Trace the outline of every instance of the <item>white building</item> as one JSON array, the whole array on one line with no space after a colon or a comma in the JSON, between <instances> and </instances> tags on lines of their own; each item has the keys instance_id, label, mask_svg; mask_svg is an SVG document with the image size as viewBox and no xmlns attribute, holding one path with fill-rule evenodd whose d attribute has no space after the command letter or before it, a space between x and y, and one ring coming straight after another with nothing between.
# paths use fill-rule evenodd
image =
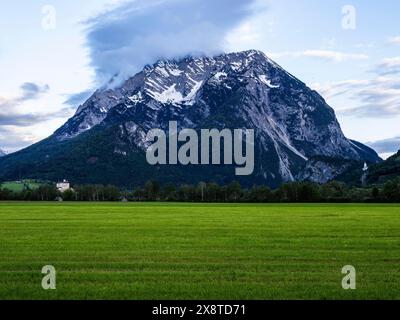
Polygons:
<instances>
[{"instance_id":1,"label":"white building","mask_svg":"<svg viewBox=\"0 0 400 320\"><path fill-rule=\"evenodd\" d=\"M62 193L66 191L72 189L70 188L70 184L67 180L63 180L63 182L60 182L56 184L56 187L58 191Z\"/></svg>"}]
</instances>

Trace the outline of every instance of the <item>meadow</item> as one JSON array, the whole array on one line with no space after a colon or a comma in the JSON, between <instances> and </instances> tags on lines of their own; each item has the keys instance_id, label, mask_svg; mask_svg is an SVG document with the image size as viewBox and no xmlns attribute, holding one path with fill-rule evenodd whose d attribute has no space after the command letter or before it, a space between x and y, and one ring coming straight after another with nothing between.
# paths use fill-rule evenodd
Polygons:
<instances>
[{"instance_id":1,"label":"meadow","mask_svg":"<svg viewBox=\"0 0 400 320\"><path fill-rule=\"evenodd\" d=\"M400 299L400 205L306 204L183 204L169 203L10 203L0 203L0 299L128 299L132 300L157 299ZM41 270L44 265L53 265L57 271L57 289L45 291L41 285L42 277ZM353 265L357 271L357 290L343 290L341 283L344 276L341 272L344 265Z\"/></svg>"},{"instance_id":2,"label":"meadow","mask_svg":"<svg viewBox=\"0 0 400 320\"><path fill-rule=\"evenodd\" d=\"M6 182L0 183L0 186L1 188L9 190L13 192L22 192L22 191L27 189L32 190L38 189L42 184L40 183L38 183L32 180L22 180L24 181L14 182Z\"/></svg>"}]
</instances>

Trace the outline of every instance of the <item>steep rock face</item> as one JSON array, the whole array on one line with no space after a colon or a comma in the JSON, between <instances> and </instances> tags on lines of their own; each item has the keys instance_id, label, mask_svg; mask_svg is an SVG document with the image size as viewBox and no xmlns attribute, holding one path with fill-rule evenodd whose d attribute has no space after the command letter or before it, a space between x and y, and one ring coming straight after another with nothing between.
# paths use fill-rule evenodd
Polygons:
<instances>
[{"instance_id":1,"label":"steep rock face","mask_svg":"<svg viewBox=\"0 0 400 320\"><path fill-rule=\"evenodd\" d=\"M151 66L147 66L140 72L128 80L118 88L98 90L78 109L75 115L39 148L47 155L47 165L51 159L58 159L46 145L70 146L83 141L83 137L93 136L99 137L106 131L113 135L111 148L102 152L111 152L116 156L128 158L144 154L148 144L145 140L146 133L150 130L156 128L167 130L170 120L177 121L179 128L208 129L227 129L246 128L255 130L255 172L244 183L265 183L271 186L305 177L302 173L312 157L320 156L348 161L365 161L375 163L380 161L378 155L372 150L357 142L347 139L343 133L333 111L319 94L309 88L259 51L252 50L239 53L226 54L211 58L187 58L175 61L160 61ZM199 173L199 179L210 181L215 180L223 181L235 179L229 169L225 168L218 173L215 168L191 168ZM315 174L311 180L322 182L335 177L335 170L330 163L329 177L319 177ZM194 177L184 177L192 171L183 169L176 174L184 181L192 181ZM163 172L166 168L152 167L154 172ZM0 176L5 173L0 162ZM101 158L106 155L98 153L94 158ZM323 171L321 161L317 166ZM154 175L150 173L148 179Z\"/></svg>"},{"instance_id":2,"label":"steep rock face","mask_svg":"<svg viewBox=\"0 0 400 320\"><path fill-rule=\"evenodd\" d=\"M353 160L349 160L334 158L318 156L311 158L306 162L304 166L296 176L296 180L301 181L308 181L318 183L326 183L335 179L351 171L356 170L361 171L362 166L362 162L357 161Z\"/></svg>"}]
</instances>

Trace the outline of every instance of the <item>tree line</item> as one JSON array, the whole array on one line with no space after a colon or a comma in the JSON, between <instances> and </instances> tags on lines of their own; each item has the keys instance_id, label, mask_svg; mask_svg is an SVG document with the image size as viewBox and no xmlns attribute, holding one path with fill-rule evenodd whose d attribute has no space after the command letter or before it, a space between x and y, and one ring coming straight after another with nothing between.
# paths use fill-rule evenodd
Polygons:
<instances>
[{"instance_id":1,"label":"tree line","mask_svg":"<svg viewBox=\"0 0 400 320\"><path fill-rule=\"evenodd\" d=\"M144 201L189 202L267 203L336 202L381 202L396 203L400 202L400 177L387 182L382 186L360 188L348 186L344 183L334 181L326 184L319 184L308 182L294 182L284 184L274 191L266 186L254 186L250 188L243 188L237 181L223 186L213 183L202 182L196 185L183 184L177 187L173 184L160 185L157 181L148 181L144 186L136 187L133 191L123 190L111 185L78 185L60 194L54 185L49 184L43 185L36 189L17 192L5 189L0 189L0 200L17 201L109 201Z\"/></svg>"}]
</instances>

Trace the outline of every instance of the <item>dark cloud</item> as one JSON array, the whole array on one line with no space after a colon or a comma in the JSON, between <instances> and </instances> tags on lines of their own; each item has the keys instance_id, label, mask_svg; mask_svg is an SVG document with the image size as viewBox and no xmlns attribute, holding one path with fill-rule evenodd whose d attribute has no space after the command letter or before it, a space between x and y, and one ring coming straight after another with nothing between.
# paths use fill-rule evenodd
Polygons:
<instances>
[{"instance_id":1,"label":"dark cloud","mask_svg":"<svg viewBox=\"0 0 400 320\"><path fill-rule=\"evenodd\" d=\"M4 149L13 151L21 149L37 142L37 138L30 128L32 126L39 123L60 118L67 118L71 116L71 108L64 108L57 112L44 114L27 114L5 113L0 112L0 146Z\"/></svg>"},{"instance_id":2,"label":"dark cloud","mask_svg":"<svg viewBox=\"0 0 400 320\"><path fill-rule=\"evenodd\" d=\"M249 15L252 13L252 6L256 0L168 0L138 0L129 2L96 17L87 22L87 44L89 48L92 64L96 71L98 81L103 84L117 74L120 80L133 75L144 66L162 58L176 58L192 54L214 54L222 51L226 35Z\"/></svg>"},{"instance_id":3,"label":"dark cloud","mask_svg":"<svg viewBox=\"0 0 400 320\"><path fill-rule=\"evenodd\" d=\"M17 97L9 98L0 98L0 112L4 112L19 105L25 101L34 100L38 98L49 90L49 86L45 85L41 86L37 84L29 82L25 82L20 87L20 93Z\"/></svg>"},{"instance_id":4,"label":"dark cloud","mask_svg":"<svg viewBox=\"0 0 400 320\"><path fill-rule=\"evenodd\" d=\"M20 86L20 88L22 92L21 96L19 98L20 101L30 100L38 98L41 94L46 92L50 89L48 85L40 86L34 83L26 82Z\"/></svg>"},{"instance_id":5,"label":"dark cloud","mask_svg":"<svg viewBox=\"0 0 400 320\"><path fill-rule=\"evenodd\" d=\"M400 149L400 137L396 137L388 139L367 143L367 145L368 145L374 149L380 154L385 153L393 153L393 154L399 151Z\"/></svg>"},{"instance_id":6,"label":"dark cloud","mask_svg":"<svg viewBox=\"0 0 400 320\"><path fill-rule=\"evenodd\" d=\"M0 126L9 126L28 127L36 124L40 122L47 121L54 119L67 117L71 115L69 108L65 108L53 113L41 114L35 114L29 113L25 114L15 113L10 112L4 113L0 110Z\"/></svg>"},{"instance_id":7,"label":"dark cloud","mask_svg":"<svg viewBox=\"0 0 400 320\"><path fill-rule=\"evenodd\" d=\"M18 113L14 109L24 102L39 98L41 94L46 93L49 89L48 85L41 86L34 83L27 82L20 85L20 94L16 97L7 99L3 98L0 98L0 126L7 126L28 127L40 122L51 120L57 118L70 116L70 112L67 107L56 112L43 114L23 113Z\"/></svg>"}]
</instances>

